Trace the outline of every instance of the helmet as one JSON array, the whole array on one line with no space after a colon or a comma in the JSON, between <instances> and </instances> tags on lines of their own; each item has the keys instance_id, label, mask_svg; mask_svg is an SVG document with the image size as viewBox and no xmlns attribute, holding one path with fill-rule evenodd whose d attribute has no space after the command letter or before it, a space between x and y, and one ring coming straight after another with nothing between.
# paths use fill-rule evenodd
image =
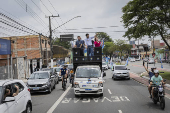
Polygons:
<instances>
[{"instance_id":1,"label":"helmet","mask_svg":"<svg viewBox=\"0 0 170 113\"><path fill-rule=\"evenodd\" d=\"M154 73L158 73L159 75L159 71L157 70L155 70Z\"/></svg>"}]
</instances>

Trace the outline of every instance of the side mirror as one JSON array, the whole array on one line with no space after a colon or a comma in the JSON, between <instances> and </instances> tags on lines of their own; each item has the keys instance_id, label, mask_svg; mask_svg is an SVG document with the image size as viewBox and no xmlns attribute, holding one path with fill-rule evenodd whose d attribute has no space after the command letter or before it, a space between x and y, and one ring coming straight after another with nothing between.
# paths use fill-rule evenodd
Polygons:
<instances>
[{"instance_id":1,"label":"side mirror","mask_svg":"<svg viewBox=\"0 0 170 113\"><path fill-rule=\"evenodd\" d=\"M2 102L10 102L15 101L15 98L13 97L6 97L4 101Z\"/></svg>"}]
</instances>

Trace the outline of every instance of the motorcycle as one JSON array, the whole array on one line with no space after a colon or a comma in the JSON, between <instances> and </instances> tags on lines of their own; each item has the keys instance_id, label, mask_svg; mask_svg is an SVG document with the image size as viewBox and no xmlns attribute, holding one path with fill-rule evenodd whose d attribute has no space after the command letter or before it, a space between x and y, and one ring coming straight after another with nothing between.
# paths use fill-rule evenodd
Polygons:
<instances>
[{"instance_id":1,"label":"motorcycle","mask_svg":"<svg viewBox=\"0 0 170 113\"><path fill-rule=\"evenodd\" d=\"M153 104L157 104L158 101L160 104L161 109L164 110L165 106L165 102L164 93L163 83L158 84L160 85L152 84L152 87L154 87L154 89L153 93L154 97L153 96L152 101L155 103ZM165 79L164 82L166 81Z\"/></svg>"}]
</instances>

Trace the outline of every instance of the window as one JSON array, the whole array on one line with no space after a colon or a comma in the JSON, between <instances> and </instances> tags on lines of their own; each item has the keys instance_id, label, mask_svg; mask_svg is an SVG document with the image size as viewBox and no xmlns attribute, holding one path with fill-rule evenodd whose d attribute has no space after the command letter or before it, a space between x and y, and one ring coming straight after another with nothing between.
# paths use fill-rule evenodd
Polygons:
<instances>
[{"instance_id":1,"label":"window","mask_svg":"<svg viewBox=\"0 0 170 113\"><path fill-rule=\"evenodd\" d=\"M13 93L16 93L17 89L15 86L18 86L19 88L19 93L24 90L24 86L20 83L14 83L13 85L12 83Z\"/></svg>"},{"instance_id":2,"label":"window","mask_svg":"<svg viewBox=\"0 0 170 113\"><path fill-rule=\"evenodd\" d=\"M77 68L76 74L76 78L96 78L101 76L100 73L101 75L100 68L94 67L92 67L88 68L90 67L80 67L82 68Z\"/></svg>"},{"instance_id":3,"label":"window","mask_svg":"<svg viewBox=\"0 0 170 113\"><path fill-rule=\"evenodd\" d=\"M3 95L2 92L3 91L1 85L0 87L0 103Z\"/></svg>"},{"instance_id":4,"label":"window","mask_svg":"<svg viewBox=\"0 0 170 113\"><path fill-rule=\"evenodd\" d=\"M115 70L127 70L126 66L115 66Z\"/></svg>"},{"instance_id":5,"label":"window","mask_svg":"<svg viewBox=\"0 0 170 113\"><path fill-rule=\"evenodd\" d=\"M49 76L48 72L44 72L42 73L35 73L31 74L30 78L28 79L45 79L49 78ZM50 74L52 74L51 72Z\"/></svg>"}]
</instances>

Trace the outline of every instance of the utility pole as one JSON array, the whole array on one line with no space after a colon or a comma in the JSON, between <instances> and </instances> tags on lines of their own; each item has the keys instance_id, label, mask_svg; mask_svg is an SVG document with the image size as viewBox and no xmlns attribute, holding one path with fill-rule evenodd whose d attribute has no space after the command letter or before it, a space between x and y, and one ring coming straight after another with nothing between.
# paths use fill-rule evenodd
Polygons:
<instances>
[{"instance_id":1,"label":"utility pole","mask_svg":"<svg viewBox=\"0 0 170 113\"><path fill-rule=\"evenodd\" d=\"M44 64L44 58L42 57L44 57L42 49L42 44L41 35L43 34L39 34L40 42L40 48L41 52L42 64ZM42 65L40 65L40 68L42 68Z\"/></svg>"},{"instance_id":2,"label":"utility pole","mask_svg":"<svg viewBox=\"0 0 170 113\"><path fill-rule=\"evenodd\" d=\"M53 68L53 53L52 40L52 35L51 22L51 17L59 17L59 15L57 16L52 16L54 15L50 16L49 17L49 26L50 36L49 34L50 41L51 55L51 68Z\"/></svg>"}]
</instances>

